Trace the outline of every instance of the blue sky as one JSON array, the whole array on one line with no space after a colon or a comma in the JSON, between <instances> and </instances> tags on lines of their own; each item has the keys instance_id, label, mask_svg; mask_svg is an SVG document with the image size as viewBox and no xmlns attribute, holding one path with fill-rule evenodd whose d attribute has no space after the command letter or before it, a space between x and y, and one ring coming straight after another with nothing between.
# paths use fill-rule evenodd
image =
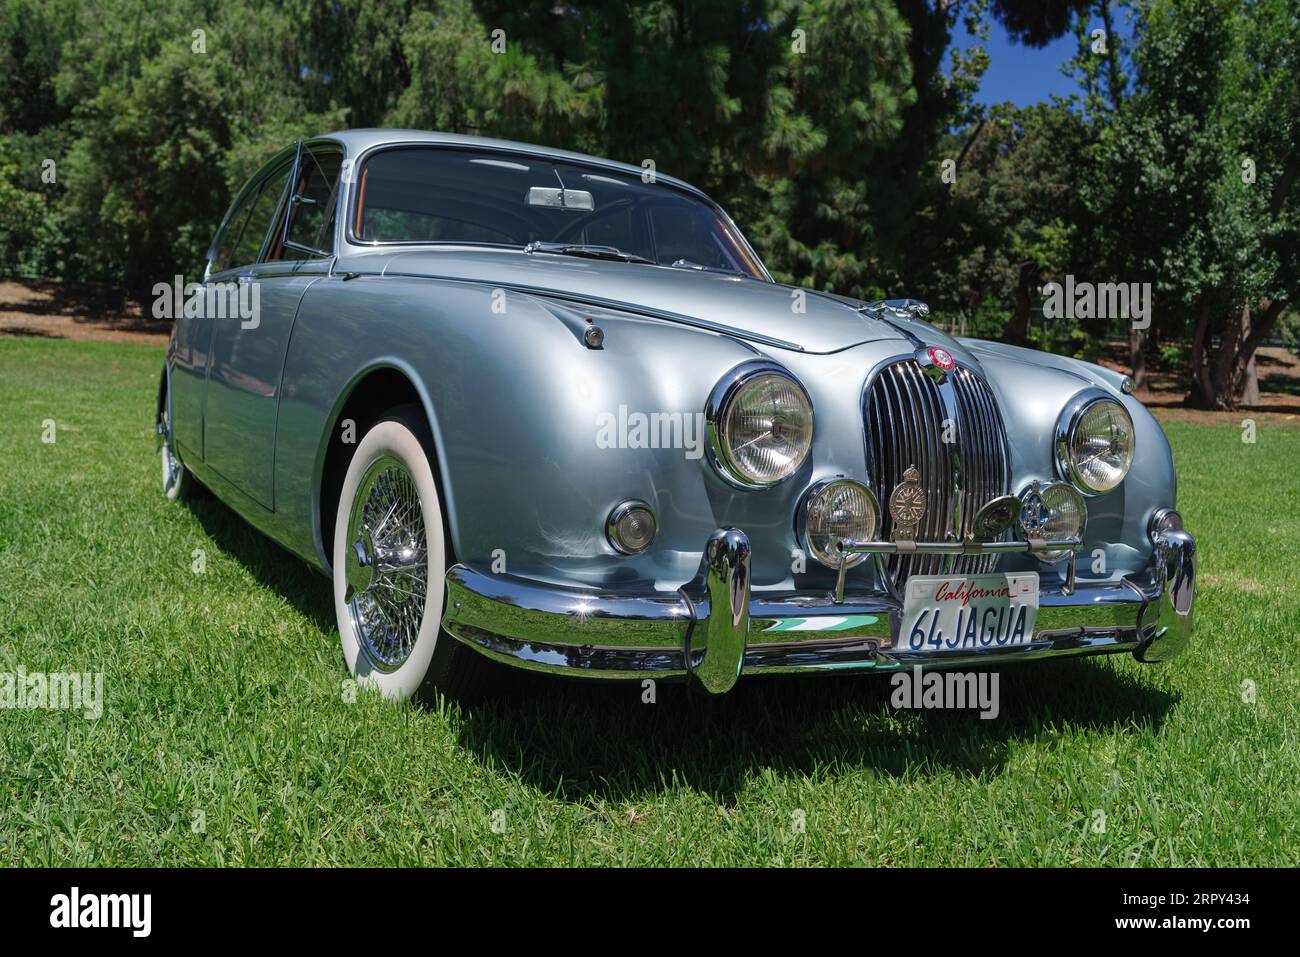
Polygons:
<instances>
[{"instance_id":1,"label":"blue sky","mask_svg":"<svg viewBox=\"0 0 1300 957\"><path fill-rule=\"evenodd\" d=\"M1077 41L1072 31L1039 50L1011 40L1001 25L995 20L991 23L990 37L987 47L991 61L976 98L979 103L988 104L1010 101L1021 107L1048 100L1050 94L1065 96L1080 91L1073 79L1060 72L1060 67L1076 54ZM953 32L952 43L954 47L969 47L978 41L968 33L960 20ZM1131 27L1122 22L1114 23L1116 32L1131 36ZM1091 25L1090 29L1101 25L1099 21Z\"/></svg>"}]
</instances>

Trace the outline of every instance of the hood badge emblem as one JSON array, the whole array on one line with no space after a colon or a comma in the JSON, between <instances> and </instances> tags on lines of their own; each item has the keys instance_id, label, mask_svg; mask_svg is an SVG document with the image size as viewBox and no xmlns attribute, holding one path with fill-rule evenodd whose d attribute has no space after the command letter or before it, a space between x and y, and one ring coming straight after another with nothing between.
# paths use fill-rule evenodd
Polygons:
<instances>
[{"instance_id":1,"label":"hood badge emblem","mask_svg":"<svg viewBox=\"0 0 1300 957\"><path fill-rule=\"evenodd\" d=\"M952 355L946 350L940 347L930 347L927 351L927 355L934 364L946 373L951 372L955 369L956 363Z\"/></svg>"},{"instance_id":2,"label":"hood badge emblem","mask_svg":"<svg viewBox=\"0 0 1300 957\"><path fill-rule=\"evenodd\" d=\"M926 510L926 492L920 483L920 475L913 464L905 470L902 482L895 487L890 495L888 505L894 525L893 533L895 540L914 540L918 526Z\"/></svg>"},{"instance_id":3,"label":"hood badge emblem","mask_svg":"<svg viewBox=\"0 0 1300 957\"><path fill-rule=\"evenodd\" d=\"M925 374L940 384L944 383L950 374L956 370L957 363L954 357L947 349L937 346L932 346L917 350L915 360Z\"/></svg>"}]
</instances>

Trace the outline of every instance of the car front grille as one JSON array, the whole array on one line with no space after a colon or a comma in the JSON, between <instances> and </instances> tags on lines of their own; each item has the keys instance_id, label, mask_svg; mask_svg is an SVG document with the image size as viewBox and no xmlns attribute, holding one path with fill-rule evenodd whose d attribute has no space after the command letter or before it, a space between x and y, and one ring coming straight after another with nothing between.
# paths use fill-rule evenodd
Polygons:
<instances>
[{"instance_id":1,"label":"car front grille","mask_svg":"<svg viewBox=\"0 0 1300 957\"><path fill-rule=\"evenodd\" d=\"M927 507L915 533L915 540L937 542L966 538L980 507L1008 491L1010 477L1005 428L993 394L982 379L964 367L956 369L941 385L910 358L883 367L874 378L865 397L864 419L867 453L882 511L882 531L885 541L893 538L893 521L888 508L889 496L909 466L915 466L927 495ZM887 567L897 585L913 574L936 574L945 571L945 556L890 556ZM993 570L998 556L958 556L951 571L960 574L977 574ZM945 422L951 424L945 443Z\"/></svg>"}]
</instances>

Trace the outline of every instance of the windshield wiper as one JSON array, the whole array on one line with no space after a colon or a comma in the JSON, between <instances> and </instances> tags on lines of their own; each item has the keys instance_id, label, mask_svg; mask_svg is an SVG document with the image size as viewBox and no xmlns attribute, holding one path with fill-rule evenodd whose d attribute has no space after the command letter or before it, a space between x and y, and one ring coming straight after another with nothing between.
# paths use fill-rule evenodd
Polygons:
<instances>
[{"instance_id":1,"label":"windshield wiper","mask_svg":"<svg viewBox=\"0 0 1300 957\"><path fill-rule=\"evenodd\" d=\"M534 241L523 246L526 253L542 252L591 258L650 264L654 264L652 260L637 255L624 252L613 246L589 244L576 244Z\"/></svg>"},{"instance_id":2,"label":"windshield wiper","mask_svg":"<svg viewBox=\"0 0 1300 957\"><path fill-rule=\"evenodd\" d=\"M708 266L683 258L670 263L673 268L685 268L700 271L707 271L735 275L747 275L740 270L732 268L712 266Z\"/></svg>"}]
</instances>

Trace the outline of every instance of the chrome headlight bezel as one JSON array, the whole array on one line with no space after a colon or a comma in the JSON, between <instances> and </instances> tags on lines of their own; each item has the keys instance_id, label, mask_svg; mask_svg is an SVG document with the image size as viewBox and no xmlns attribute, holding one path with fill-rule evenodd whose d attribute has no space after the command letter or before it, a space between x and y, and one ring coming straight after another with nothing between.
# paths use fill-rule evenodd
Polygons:
<instances>
[{"instance_id":1,"label":"chrome headlight bezel","mask_svg":"<svg viewBox=\"0 0 1300 957\"><path fill-rule=\"evenodd\" d=\"M807 555L826 567L838 569L840 561L823 558L813 546L809 533L809 512L815 501L833 487L839 485L857 486L871 505L874 518L864 540L874 540L879 538L882 520L880 503L872 489L864 483L844 477L836 477L816 482L806 490L797 511L796 537ZM865 552L849 555L845 568L851 568L860 564L869 557Z\"/></svg>"},{"instance_id":2,"label":"chrome headlight bezel","mask_svg":"<svg viewBox=\"0 0 1300 957\"><path fill-rule=\"evenodd\" d=\"M754 490L774 487L798 473L810 457L815 430L815 413L810 396L798 378L776 362L769 360L753 360L734 367L715 385L707 401L705 411L708 457L716 472L731 485L741 489ZM782 475L773 481L762 481L748 474L736 463L724 438L725 419L733 403L743 388L756 379L765 376L779 376L789 381L802 397L807 408L809 441L803 455Z\"/></svg>"},{"instance_id":3,"label":"chrome headlight bezel","mask_svg":"<svg viewBox=\"0 0 1300 957\"><path fill-rule=\"evenodd\" d=\"M1099 388L1088 388L1073 397L1057 419L1054 441L1054 455L1057 472L1061 478L1069 482L1085 497L1092 498L1107 494L1120 487L1131 470L1136 451L1136 441L1132 416L1119 398ZM1127 464L1120 479L1110 488L1096 489L1086 483L1072 452L1078 428L1085 414L1101 403L1108 403L1116 407L1129 423L1130 445Z\"/></svg>"}]
</instances>

